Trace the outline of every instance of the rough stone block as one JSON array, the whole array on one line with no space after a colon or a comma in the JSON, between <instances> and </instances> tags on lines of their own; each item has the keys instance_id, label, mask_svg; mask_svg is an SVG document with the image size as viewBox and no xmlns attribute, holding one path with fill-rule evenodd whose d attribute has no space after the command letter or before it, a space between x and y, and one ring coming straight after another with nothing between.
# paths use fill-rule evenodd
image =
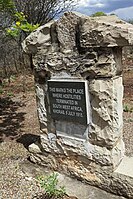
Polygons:
<instances>
[{"instance_id":1,"label":"rough stone block","mask_svg":"<svg viewBox=\"0 0 133 199\"><path fill-rule=\"evenodd\" d=\"M90 124L89 133L89 137L91 142L95 144L97 144L101 146L113 147L118 138L121 137L122 133L122 128L123 124L122 115L123 109L122 102L123 94L122 77L116 77L118 78L106 79L100 79L90 80L89 85L89 89L91 101L92 119L92 123Z\"/></svg>"},{"instance_id":2,"label":"rough stone block","mask_svg":"<svg viewBox=\"0 0 133 199\"><path fill-rule=\"evenodd\" d=\"M31 153L41 153L41 151L38 145L34 143L31 144L31 146L30 144L28 148Z\"/></svg>"},{"instance_id":3,"label":"rough stone block","mask_svg":"<svg viewBox=\"0 0 133 199\"><path fill-rule=\"evenodd\" d=\"M109 46L107 47L124 46L133 45L133 40L132 36L133 32L133 26L119 19L118 17L114 16L104 16L100 17L96 17L92 18L93 17L83 18L81 19L81 23L80 27L81 32L80 33L80 41L81 47L85 48L92 47L104 47Z\"/></svg>"},{"instance_id":4,"label":"rough stone block","mask_svg":"<svg viewBox=\"0 0 133 199\"><path fill-rule=\"evenodd\" d=\"M40 27L29 35L24 41L22 44L23 48L24 51L29 54L33 54L33 55L37 53L39 49L40 51L41 49L47 53L49 48L51 45L51 37L50 33L51 27L55 22L54 21L50 21L50 22Z\"/></svg>"},{"instance_id":5,"label":"rough stone block","mask_svg":"<svg viewBox=\"0 0 133 199\"><path fill-rule=\"evenodd\" d=\"M41 128L42 131L47 128L47 114L45 100L46 97L45 92L45 87L44 85L36 84L36 88L35 86L36 91L36 95L37 109L39 121Z\"/></svg>"}]
</instances>

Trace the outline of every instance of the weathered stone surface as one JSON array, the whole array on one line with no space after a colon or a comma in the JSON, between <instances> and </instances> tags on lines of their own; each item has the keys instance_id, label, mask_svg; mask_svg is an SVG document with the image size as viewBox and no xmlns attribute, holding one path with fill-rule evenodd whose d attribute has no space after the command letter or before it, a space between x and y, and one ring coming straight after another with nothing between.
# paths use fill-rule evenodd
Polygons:
<instances>
[{"instance_id":1,"label":"weathered stone surface","mask_svg":"<svg viewBox=\"0 0 133 199\"><path fill-rule=\"evenodd\" d=\"M125 145L122 139L123 138L120 138L117 143L115 147L111 150L111 157L114 168L114 169L117 168L120 163L124 157L125 153Z\"/></svg>"},{"instance_id":2,"label":"weathered stone surface","mask_svg":"<svg viewBox=\"0 0 133 199\"><path fill-rule=\"evenodd\" d=\"M46 99L45 92L45 87L44 85L36 84L35 90L36 88L36 93L37 109L38 115L40 126L42 131L47 128L47 114L46 109L45 105L46 107L45 100L46 102L45 97Z\"/></svg>"},{"instance_id":3,"label":"weathered stone surface","mask_svg":"<svg viewBox=\"0 0 133 199\"><path fill-rule=\"evenodd\" d=\"M90 139L92 143L96 144L96 143L102 146L112 147L115 143L120 136L121 138L122 132L122 128L123 124L122 115L123 109L122 102L123 94L122 77L116 77L118 78L108 79L94 79L89 81L89 88L91 101L92 119L92 123L90 124L89 135Z\"/></svg>"},{"instance_id":4,"label":"weathered stone surface","mask_svg":"<svg viewBox=\"0 0 133 199\"><path fill-rule=\"evenodd\" d=\"M114 16L103 16L101 17L91 18L89 17L85 19L81 19L81 27L83 28L80 28L81 32L80 33L80 41L81 47L85 48L88 47L104 47L108 46L109 47L120 46L124 46L133 45L133 36L132 38L133 32L133 26L119 19L118 17Z\"/></svg>"},{"instance_id":5,"label":"weathered stone surface","mask_svg":"<svg viewBox=\"0 0 133 199\"><path fill-rule=\"evenodd\" d=\"M52 21L40 27L29 35L24 41L22 44L23 45L23 49L26 53L35 55L39 50L41 50L43 51L43 53L47 53L48 52L50 47L51 47L51 34L50 36L51 26L56 22Z\"/></svg>"},{"instance_id":6,"label":"weathered stone surface","mask_svg":"<svg viewBox=\"0 0 133 199\"><path fill-rule=\"evenodd\" d=\"M81 14L71 13L65 13L63 17L56 22L53 21L39 28L27 37L23 44L24 52L33 54L33 63L36 70L41 70L50 71L51 74L66 70L72 75L87 78L101 76L107 77L115 75L121 71L119 62L116 57L113 49L94 49L89 47L106 47L123 46L133 44L133 26L119 19L115 16L101 17L95 18L79 15ZM118 54L122 54L120 48Z\"/></svg>"},{"instance_id":7,"label":"weathered stone surface","mask_svg":"<svg viewBox=\"0 0 133 199\"><path fill-rule=\"evenodd\" d=\"M31 146L30 144L28 148L31 153L41 153L41 151L38 145L34 143L31 144Z\"/></svg>"},{"instance_id":8,"label":"weathered stone surface","mask_svg":"<svg viewBox=\"0 0 133 199\"><path fill-rule=\"evenodd\" d=\"M41 154L36 154L36 156L31 155L30 157L32 161L46 167L54 169L60 171L65 174L75 177L80 180L92 185L102 188L102 189L115 194L124 196L131 199L133 198L133 178L128 176L126 176L116 172L113 172L113 170L109 169L111 167L103 166L102 167L95 163L91 161L92 162L83 162L83 157L82 159L76 158L76 156L63 157L60 155L56 155L55 153L52 157L48 152L47 154L39 155Z\"/></svg>"},{"instance_id":9,"label":"weathered stone surface","mask_svg":"<svg viewBox=\"0 0 133 199\"><path fill-rule=\"evenodd\" d=\"M77 42L76 44L77 37L76 39L76 34L78 30L78 24L80 19L79 16L73 13L65 13L62 18L57 21L56 29L57 31L57 35L60 47L60 51L64 53L65 54L71 53L71 52L79 50L77 48Z\"/></svg>"},{"instance_id":10,"label":"weathered stone surface","mask_svg":"<svg viewBox=\"0 0 133 199\"><path fill-rule=\"evenodd\" d=\"M125 150L123 142L120 138L120 140L113 149L110 150L105 147L102 147L89 143L89 141L76 139L71 137L65 137L61 136L57 139L55 135L55 134L50 133L52 134L46 135L41 135L40 138L40 143L39 145L35 144L31 144L29 147L30 152L37 153L41 152L40 154L42 157L43 153L43 148L46 153L53 154L55 157L59 155L64 159L65 158L70 159L68 158L76 157L76 160L80 162L80 164L85 164L86 166L90 164L92 162L91 161L102 166L109 166L113 169L119 164L121 160L124 156L124 152ZM40 147L40 152L39 150Z\"/></svg>"}]
</instances>

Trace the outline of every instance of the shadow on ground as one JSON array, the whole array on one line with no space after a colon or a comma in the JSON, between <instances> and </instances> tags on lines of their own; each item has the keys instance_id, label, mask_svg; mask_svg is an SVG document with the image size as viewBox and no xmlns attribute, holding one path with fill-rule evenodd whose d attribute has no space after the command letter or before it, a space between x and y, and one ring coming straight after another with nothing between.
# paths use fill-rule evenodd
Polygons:
<instances>
[{"instance_id":1,"label":"shadow on ground","mask_svg":"<svg viewBox=\"0 0 133 199\"><path fill-rule=\"evenodd\" d=\"M11 139L15 139L20 136L22 126L23 126L22 122L23 122L25 118L24 117L26 113L24 112L19 112L18 109L19 107L24 106L24 103L19 102L15 102L9 97L4 97L0 98L0 142L2 142L7 138Z\"/></svg>"}]
</instances>

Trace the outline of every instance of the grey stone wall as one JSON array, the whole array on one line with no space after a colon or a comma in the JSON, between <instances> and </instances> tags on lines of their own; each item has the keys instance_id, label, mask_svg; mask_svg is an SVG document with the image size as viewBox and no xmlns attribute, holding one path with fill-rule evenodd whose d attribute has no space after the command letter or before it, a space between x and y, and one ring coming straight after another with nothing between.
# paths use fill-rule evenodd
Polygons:
<instances>
[{"instance_id":1,"label":"grey stone wall","mask_svg":"<svg viewBox=\"0 0 133 199\"><path fill-rule=\"evenodd\" d=\"M56 169L61 170L66 173L75 175L79 178L85 179L92 184L98 185L103 184L104 180L103 176L106 176L118 166L124 156L124 145L122 135L123 123L122 114L123 110L122 103L123 95L122 72L122 46L133 45L133 26L121 20L115 16L98 17L94 18L85 16L75 13L65 13L58 21L52 21L36 30L27 37L23 44L23 48L26 53L32 54L34 67L35 81L37 100L37 107L40 126L42 133L40 137L40 142L36 143L33 148L30 145L31 157L32 160L46 166ZM57 80L59 79L70 81L75 80L81 81L83 80L87 81L88 87L87 95L89 101L88 105L89 113L89 124L77 124L77 123L53 119L50 114L50 107L48 93L48 80Z\"/></svg>"}]
</instances>

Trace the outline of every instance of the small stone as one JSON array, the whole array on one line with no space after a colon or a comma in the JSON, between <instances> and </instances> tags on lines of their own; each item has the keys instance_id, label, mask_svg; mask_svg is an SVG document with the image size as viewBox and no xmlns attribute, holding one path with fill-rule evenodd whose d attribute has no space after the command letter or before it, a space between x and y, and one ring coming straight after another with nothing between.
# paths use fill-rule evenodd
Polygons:
<instances>
[{"instance_id":1,"label":"small stone","mask_svg":"<svg viewBox=\"0 0 133 199\"><path fill-rule=\"evenodd\" d=\"M29 151L32 153L41 153L41 151L39 147L39 146L34 143L33 142L30 146L29 144Z\"/></svg>"}]
</instances>

